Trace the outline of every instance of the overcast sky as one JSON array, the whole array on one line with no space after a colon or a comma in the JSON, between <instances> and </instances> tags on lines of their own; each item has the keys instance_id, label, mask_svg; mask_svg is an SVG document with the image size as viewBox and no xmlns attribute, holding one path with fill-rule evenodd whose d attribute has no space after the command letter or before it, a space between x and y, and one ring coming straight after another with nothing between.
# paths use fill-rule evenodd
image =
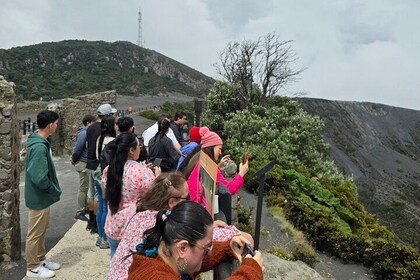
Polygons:
<instances>
[{"instance_id":1,"label":"overcast sky","mask_svg":"<svg viewBox=\"0 0 420 280\"><path fill-rule=\"evenodd\" d=\"M20 0L0 0L0 48L7 49L13 47L69 39L102 40L112 42L121 40L136 43L138 30L138 12L140 5L143 16L143 36L146 46L217 79L213 64L217 62L219 52L231 41L241 41L245 39L255 39L275 30L282 40L294 40L293 46L299 58L295 68L306 68L299 80L282 93L306 92L308 97L316 97L334 100L367 101L420 110L420 0L289 0L285 1L247 0L147 0L140 1L128 0L40 0L36 1Z\"/></svg>"}]
</instances>

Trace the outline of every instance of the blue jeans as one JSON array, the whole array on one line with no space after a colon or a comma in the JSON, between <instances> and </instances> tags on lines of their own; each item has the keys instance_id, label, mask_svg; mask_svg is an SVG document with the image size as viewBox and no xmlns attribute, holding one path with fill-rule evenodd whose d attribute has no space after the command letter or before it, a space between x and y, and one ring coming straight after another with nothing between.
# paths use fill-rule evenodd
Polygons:
<instances>
[{"instance_id":1,"label":"blue jeans","mask_svg":"<svg viewBox=\"0 0 420 280\"><path fill-rule=\"evenodd\" d=\"M106 199L103 198L102 193L102 189L99 182L95 180L94 183L98 197L98 209L96 219L98 231L98 235L104 239L105 240L107 240L107 237L105 233L104 229L107 213L107 203Z\"/></svg>"},{"instance_id":2,"label":"blue jeans","mask_svg":"<svg viewBox=\"0 0 420 280\"><path fill-rule=\"evenodd\" d=\"M120 240L116 240L114 239L108 238L108 242L110 247L110 256L111 260L114 255L118 247Z\"/></svg>"}]
</instances>

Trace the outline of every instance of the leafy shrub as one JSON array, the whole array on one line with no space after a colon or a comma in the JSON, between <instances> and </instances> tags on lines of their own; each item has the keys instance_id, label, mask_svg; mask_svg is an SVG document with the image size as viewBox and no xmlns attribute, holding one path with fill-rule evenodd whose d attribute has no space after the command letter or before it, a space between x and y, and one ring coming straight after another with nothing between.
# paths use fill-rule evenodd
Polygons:
<instances>
[{"instance_id":1,"label":"leafy shrub","mask_svg":"<svg viewBox=\"0 0 420 280\"><path fill-rule=\"evenodd\" d=\"M298 243L292 250L292 255L295 260L299 260L307 264L311 267L313 267L317 260L316 261L316 256L315 251L311 246L305 243Z\"/></svg>"},{"instance_id":2,"label":"leafy shrub","mask_svg":"<svg viewBox=\"0 0 420 280\"><path fill-rule=\"evenodd\" d=\"M256 191L259 182L251 176L269 161L274 159L277 165L266 176L268 205L283 207L284 216L297 228L305 233L317 249L328 252L346 261L359 262L371 267L379 278L398 278L417 279L412 277L418 270L419 254L397 246L390 231L379 224L376 218L365 210L358 198L357 187L350 179L346 179L329 160L325 158L326 146L321 133L323 125L319 118L308 115L294 102L284 98L273 98L271 105L265 107L250 105L238 112L240 105L235 105L235 88L224 84L214 88L213 93L207 104L206 122L210 123L212 129L222 129L225 146L232 158L239 161L246 150L249 149L250 169L245 179L249 188ZM302 248L297 248L295 254L313 264L314 259ZM403 205L396 205L398 209L403 209ZM244 220L248 215L244 212ZM378 251L374 255L371 251Z\"/></svg>"},{"instance_id":3,"label":"leafy shrub","mask_svg":"<svg viewBox=\"0 0 420 280\"><path fill-rule=\"evenodd\" d=\"M254 228L254 226L252 218L252 208L245 208L238 200L237 207L236 205L235 209L237 212L237 226L240 230L245 232L252 233Z\"/></svg>"},{"instance_id":4,"label":"leafy shrub","mask_svg":"<svg viewBox=\"0 0 420 280\"><path fill-rule=\"evenodd\" d=\"M144 110L139 112L139 116L141 116L145 118L153 120L158 121L159 117L159 116L155 111L151 110Z\"/></svg>"}]
</instances>

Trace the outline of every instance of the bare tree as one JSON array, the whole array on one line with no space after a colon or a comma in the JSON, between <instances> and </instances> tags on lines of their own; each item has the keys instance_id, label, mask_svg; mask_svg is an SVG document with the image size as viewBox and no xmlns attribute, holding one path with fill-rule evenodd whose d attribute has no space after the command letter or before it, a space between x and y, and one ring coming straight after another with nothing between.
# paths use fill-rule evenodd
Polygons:
<instances>
[{"instance_id":1,"label":"bare tree","mask_svg":"<svg viewBox=\"0 0 420 280\"><path fill-rule=\"evenodd\" d=\"M240 89L239 94L245 107L252 101L262 105L266 102L267 98L273 96L283 87L290 82L294 81L303 70L293 70L290 65L297 60L296 54L292 48L292 41L281 41L276 33L269 33L263 38L253 41L245 40L241 43L235 42L230 42L223 51L219 53L219 63L216 63L217 72L228 82L234 84L239 85Z\"/></svg>"}]
</instances>

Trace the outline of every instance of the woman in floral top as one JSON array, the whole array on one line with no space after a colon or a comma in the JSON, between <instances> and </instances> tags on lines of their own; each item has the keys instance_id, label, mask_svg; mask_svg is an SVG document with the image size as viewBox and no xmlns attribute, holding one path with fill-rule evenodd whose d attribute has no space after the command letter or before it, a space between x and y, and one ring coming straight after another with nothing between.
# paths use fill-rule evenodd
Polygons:
<instances>
[{"instance_id":1,"label":"woman in floral top","mask_svg":"<svg viewBox=\"0 0 420 280\"><path fill-rule=\"evenodd\" d=\"M176 204L189 199L188 186L182 174L178 172L162 173L157 177L147 192L143 193L140 198L137 209L138 212L127 222L126 228L122 231L120 243L114 256L111 261L110 267L107 278L109 280L120 280L127 279L128 275L128 271L133 259L132 252L136 250L136 246L142 242L144 232L149 229L155 226L157 212L161 209L172 209ZM213 241L225 241L229 240L233 237L240 234L239 230L233 226L219 227L215 226L213 233ZM134 206L130 206L132 212L137 210Z\"/></svg>"},{"instance_id":2,"label":"woman in floral top","mask_svg":"<svg viewBox=\"0 0 420 280\"><path fill-rule=\"evenodd\" d=\"M111 259L114 254L118 246L121 230L124 228L127 221L135 212L131 206L136 204L138 198L149 186L155 177L152 171L141 163L136 162L139 156L141 147L136 135L132 133L122 133L112 142L108 144L111 151L109 165L104 170L102 178L103 185L106 189L106 196L108 203L108 211L105 226L105 231L108 237L108 241L111 249Z\"/></svg>"}]
</instances>

